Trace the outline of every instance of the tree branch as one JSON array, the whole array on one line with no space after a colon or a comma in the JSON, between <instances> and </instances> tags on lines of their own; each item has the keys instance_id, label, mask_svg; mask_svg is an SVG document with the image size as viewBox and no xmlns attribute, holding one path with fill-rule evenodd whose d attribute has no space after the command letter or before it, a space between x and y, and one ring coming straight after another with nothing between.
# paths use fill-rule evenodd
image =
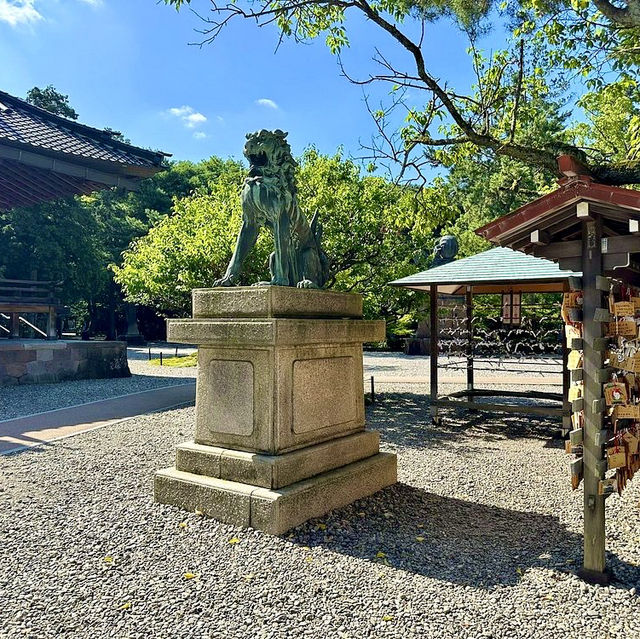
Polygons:
<instances>
[{"instance_id":1,"label":"tree branch","mask_svg":"<svg viewBox=\"0 0 640 639\"><path fill-rule=\"evenodd\" d=\"M613 22L620 26L627 28L635 28L640 27L640 0L626 0L626 7L618 7L614 5L608 0L593 0L593 3L601 13Z\"/></svg>"}]
</instances>

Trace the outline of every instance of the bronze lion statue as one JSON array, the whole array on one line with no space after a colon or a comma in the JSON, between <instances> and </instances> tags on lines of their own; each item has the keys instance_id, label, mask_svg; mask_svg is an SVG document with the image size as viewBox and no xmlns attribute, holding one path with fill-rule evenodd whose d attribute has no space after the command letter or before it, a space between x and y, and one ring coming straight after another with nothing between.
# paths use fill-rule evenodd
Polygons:
<instances>
[{"instance_id":1,"label":"bronze lion statue","mask_svg":"<svg viewBox=\"0 0 640 639\"><path fill-rule=\"evenodd\" d=\"M280 130L270 131L264 129L255 133L247 134L244 154L249 163L249 171L244 183L241 195L243 218L234 253L223 278L215 281L214 286L233 286L237 284L245 260L255 245L261 227L268 227L273 233L275 249L269 258L270 281L255 283L259 285L294 286L301 288L323 288L329 278L329 261L321 246L322 228L315 214L310 225L298 205L295 175L296 163L291 154L290 146L286 140L287 133Z\"/></svg>"}]
</instances>

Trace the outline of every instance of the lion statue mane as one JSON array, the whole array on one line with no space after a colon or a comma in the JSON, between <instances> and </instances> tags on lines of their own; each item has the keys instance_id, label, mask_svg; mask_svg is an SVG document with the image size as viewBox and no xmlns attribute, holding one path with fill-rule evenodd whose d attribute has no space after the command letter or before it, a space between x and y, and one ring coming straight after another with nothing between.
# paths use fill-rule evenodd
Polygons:
<instances>
[{"instance_id":1,"label":"lion statue mane","mask_svg":"<svg viewBox=\"0 0 640 639\"><path fill-rule=\"evenodd\" d=\"M249 163L249 171L244 183L241 196L243 219L235 250L224 277L215 282L213 286L235 286L241 274L243 263L255 245L260 229L266 227L272 231L274 239L274 251L269 258L270 281L255 283L261 285L295 286L301 288L322 288L329 278L329 261L321 246L322 229L316 212L310 224L298 206L295 170L297 165L291 154L290 146L286 139L287 133L280 130L270 131L264 130L246 135L244 154Z\"/></svg>"}]
</instances>

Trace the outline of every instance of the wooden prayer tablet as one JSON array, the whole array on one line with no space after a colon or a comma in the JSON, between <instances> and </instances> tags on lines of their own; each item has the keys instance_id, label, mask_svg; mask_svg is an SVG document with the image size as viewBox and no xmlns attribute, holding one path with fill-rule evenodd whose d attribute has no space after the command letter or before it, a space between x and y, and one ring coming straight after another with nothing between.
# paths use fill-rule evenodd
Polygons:
<instances>
[{"instance_id":1,"label":"wooden prayer tablet","mask_svg":"<svg viewBox=\"0 0 640 639\"><path fill-rule=\"evenodd\" d=\"M615 447L608 448L607 451L608 468L612 469L624 467L626 466L626 452L624 446L613 446Z\"/></svg>"},{"instance_id":2,"label":"wooden prayer tablet","mask_svg":"<svg viewBox=\"0 0 640 639\"><path fill-rule=\"evenodd\" d=\"M618 405L614 407L613 416L615 420L622 419L640 419L640 405Z\"/></svg>"},{"instance_id":3,"label":"wooden prayer tablet","mask_svg":"<svg viewBox=\"0 0 640 639\"><path fill-rule=\"evenodd\" d=\"M635 313L635 307L633 302L614 302L614 314L619 317L633 317Z\"/></svg>"},{"instance_id":4,"label":"wooden prayer tablet","mask_svg":"<svg viewBox=\"0 0 640 639\"><path fill-rule=\"evenodd\" d=\"M612 382L604 385L604 391L606 403L607 406L611 406L619 404L626 405L628 402L628 397L625 383L618 382Z\"/></svg>"},{"instance_id":5,"label":"wooden prayer tablet","mask_svg":"<svg viewBox=\"0 0 640 639\"><path fill-rule=\"evenodd\" d=\"M612 336L637 337L637 326L635 321L630 319L621 320L608 323L607 335Z\"/></svg>"},{"instance_id":6,"label":"wooden prayer tablet","mask_svg":"<svg viewBox=\"0 0 640 639\"><path fill-rule=\"evenodd\" d=\"M574 370L580 368L582 364L582 355L580 351L571 351L568 356L567 365L568 370Z\"/></svg>"},{"instance_id":7,"label":"wooden prayer tablet","mask_svg":"<svg viewBox=\"0 0 640 639\"><path fill-rule=\"evenodd\" d=\"M598 488L598 495L608 495L612 494L617 491L617 482L615 478L600 480Z\"/></svg>"}]
</instances>

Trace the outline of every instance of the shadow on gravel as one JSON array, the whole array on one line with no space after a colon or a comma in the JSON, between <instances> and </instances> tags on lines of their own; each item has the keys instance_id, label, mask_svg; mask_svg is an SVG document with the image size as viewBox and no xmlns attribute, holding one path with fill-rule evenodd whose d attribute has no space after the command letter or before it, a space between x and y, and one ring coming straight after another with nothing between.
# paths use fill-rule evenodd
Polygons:
<instances>
[{"instance_id":1,"label":"shadow on gravel","mask_svg":"<svg viewBox=\"0 0 640 639\"><path fill-rule=\"evenodd\" d=\"M534 438L552 441L555 434L559 431L561 424L559 418L468 411L447 408L441 410L442 422L437 426L432 423L429 411L430 407L429 397L425 394L407 393L382 393L378 395L376 403L367 407L367 422L369 427L381 431L383 441L397 447L428 448L436 446L446 446L451 442L466 438L481 439L486 442L520 438Z\"/></svg>"},{"instance_id":2,"label":"shadow on gravel","mask_svg":"<svg viewBox=\"0 0 640 639\"><path fill-rule=\"evenodd\" d=\"M516 584L529 568L539 567L566 574L578 568L582 555L582 536L569 531L556 517L529 512L523 512L441 496L403 484L397 484L369 498L361 500L322 519L322 524L311 522L295 530L291 539L295 543L310 546L322 546L329 550L450 583L484 588ZM629 588L640 582L640 568L619 560L617 556L610 554L607 561L619 581L616 585Z\"/></svg>"}]
</instances>

